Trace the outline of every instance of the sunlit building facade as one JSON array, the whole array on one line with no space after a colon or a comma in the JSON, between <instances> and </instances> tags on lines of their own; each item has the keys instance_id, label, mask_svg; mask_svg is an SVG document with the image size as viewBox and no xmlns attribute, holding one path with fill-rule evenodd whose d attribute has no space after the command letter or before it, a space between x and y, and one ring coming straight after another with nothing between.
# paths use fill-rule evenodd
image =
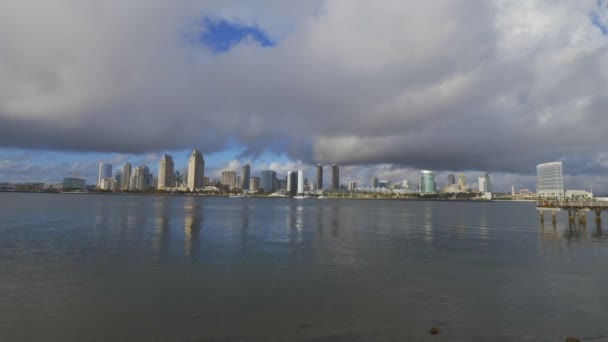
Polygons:
<instances>
[{"instance_id":1,"label":"sunlit building facade","mask_svg":"<svg viewBox=\"0 0 608 342\"><path fill-rule=\"evenodd\" d=\"M560 198L564 197L563 170L562 162L551 162L537 165L537 191L538 197L545 198Z\"/></svg>"},{"instance_id":2,"label":"sunlit building facade","mask_svg":"<svg viewBox=\"0 0 608 342\"><path fill-rule=\"evenodd\" d=\"M434 171L423 170L421 171L420 172L421 179L420 186L420 192L423 194L427 194L434 193L435 191L435 186Z\"/></svg>"}]
</instances>

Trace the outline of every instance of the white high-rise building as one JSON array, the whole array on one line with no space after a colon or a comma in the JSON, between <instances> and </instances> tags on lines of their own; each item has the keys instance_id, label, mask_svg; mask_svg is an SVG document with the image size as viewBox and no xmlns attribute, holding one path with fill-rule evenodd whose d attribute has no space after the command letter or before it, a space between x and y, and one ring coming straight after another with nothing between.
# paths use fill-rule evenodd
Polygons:
<instances>
[{"instance_id":1,"label":"white high-rise building","mask_svg":"<svg viewBox=\"0 0 608 342\"><path fill-rule=\"evenodd\" d=\"M562 198L564 194L563 175L562 162L551 162L537 165L537 191L538 197L545 198Z\"/></svg>"},{"instance_id":2,"label":"white high-rise building","mask_svg":"<svg viewBox=\"0 0 608 342\"><path fill-rule=\"evenodd\" d=\"M492 187L490 177L491 176L487 173L484 174L479 176L478 181L478 191L481 193L491 193L492 191Z\"/></svg>"},{"instance_id":3,"label":"white high-rise building","mask_svg":"<svg viewBox=\"0 0 608 342\"><path fill-rule=\"evenodd\" d=\"M298 178L297 181L297 194L299 195L304 194L304 175L302 170L298 170L297 173Z\"/></svg>"},{"instance_id":4,"label":"white high-rise building","mask_svg":"<svg viewBox=\"0 0 608 342\"><path fill-rule=\"evenodd\" d=\"M99 166L97 181L97 185L100 189L101 187L102 179L109 178L113 177L112 176L112 164L108 164L102 163L100 161Z\"/></svg>"},{"instance_id":5,"label":"white high-rise building","mask_svg":"<svg viewBox=\"0 0 608 342\"><path fill-rule=\"evenodd\" d=\"M172 158L170 155L164 154L161 158L159 163L158 178L158 189L163 190L166 188L170 188L174 187L173 175L174 173L174 163Z\"/></svg>"},{"instance_id":6,"label":"white high-rise building","mask_svg":"<svg viewBox=\"0 0 608 342\"><path fill-rule=\"evenodd\" d=\"M237 187L237 175L236 171L222 171L221 176L221 182L223 185L227 185L229 188L229 190L235 190Z\"/></svg>"},{"instance_id":7,"label":"white high-rise building","mask_svg":"<svg viewBox=\"0 0 608 342\"><path fill-rule=\"evenodd\" d=\"M349 191L353 191L356 190L357 184L356 186L356 181L349 181L348 185L348 189Z\"/></svg>"},{"instance_id":8,"label":"white high-rise building","mask_svg":"<svg viewBox=\"0 0 608 342\"><path fill-rule=\"evenodd\" d=\"M201 152L197 150L193 150L190 156L188 166L188 175L187 186L190 191L194 191L196 189L204 187L204 160Z\"/></svg>"}]
</instances>

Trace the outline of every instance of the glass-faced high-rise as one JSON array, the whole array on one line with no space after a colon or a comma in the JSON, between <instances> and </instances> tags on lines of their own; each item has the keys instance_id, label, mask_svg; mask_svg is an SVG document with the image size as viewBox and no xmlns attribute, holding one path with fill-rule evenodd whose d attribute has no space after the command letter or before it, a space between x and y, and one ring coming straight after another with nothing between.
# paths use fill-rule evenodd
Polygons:
<instances>
[{"instance_id":1,"label":"glass-faced high-rise","mask_svg":"<svg viewBox=\"0 0 608 342\"><path fill-rule=\"evenodd\" d=\"M331 188L333 192L336 192L340 190L339 173L339 168L337 165L333 164L332 167L332 188Z\"/></svg>"},{"instance_id":2,"label":"glass-faced high-rise","mask_svg":"<svg viewBox=\"0 0 608 342\"><path fill-rule=\"evenodd\" d=\"M427 193L435 193L434 171L422 170L420 173L421 177L420 190L420 192L424 194Z\"/></svg>"},{"instance_id":3,"label":"glass-faced high-rise","mask_svg":"<svg viewBox=\"0 0 608 342\"><path fill-rule=\"evenodd\" d=\"M319 165L318 163L316 173L316 178L317 188L322 190L323 188L323 167L320 163Z\"/></svg>"},{"instance_id":4,"label":"glass-faced high-rise","mask_svg":"<svg viewBox=\"0 0 608 342\"><path fill-rule=\"evenodd\" d=\"M260 188L264 190L264 192L269 193L276 191L276 172L271 170L264 170L260 172Z\"/></svg>"},{"instance_id":5,"label":"glass-faced high-rise","mask_svg":"<svg viewBox=\"0 0 608 342\"><path fill-rule=\"evenodd\" d=\"M242 168L242 170L240 180L240 188L243 190L249 190L250 188L250 166L249 164L245 164Z\"/></svg>"},{"instance_id":6,"label":"glass-faced high-rise","mask_svg":"<svg viewBox=\"0 0 608 342\"><path fill-rule=\"evenodd\" d=\"M539 197L546 198L560 198L564 196L563 173L562 162L551 162L537 165L537 192Z\"/></svg>"}]
</instances>

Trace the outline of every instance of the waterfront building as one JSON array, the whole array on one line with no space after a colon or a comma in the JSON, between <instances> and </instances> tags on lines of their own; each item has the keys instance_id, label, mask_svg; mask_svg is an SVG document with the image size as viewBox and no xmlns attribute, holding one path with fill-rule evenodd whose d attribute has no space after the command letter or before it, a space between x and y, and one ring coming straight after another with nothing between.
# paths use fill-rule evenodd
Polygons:
<instances>
[{"instance_id":1,"label":"waterfront building","mask_svg":"<svg viewBox=\"0 0 608 342\"><path fill-rule=\"evenodd\" d=\"M250 179L250 183L249 190L252 191L259 191L260 187L260 177L251 177Z\"/></svg>"},{"instance_id":2,"label":"waterfront building","mask_svg":"<svg viewBox=\"0 0 608 342\"><path fill-rule=\"evenodd\" d=\"M537 193L540 198L562 198L564 194L563 175L562 162L551 162L537 165Z\"/></svg>"},{"instance_id":3,"label":"waterfront building","mask_svg":"<svg viewBox=\"0 0 608 342\"><path fill-rule=\"evenodd\" d=\"M288 195L295 196L297 193L297 181L298 177L297 176L297 172L293 171L289 171L287 175L286 183L286 192Z\"/></svg>"},{"instance_id":4,"label":"waterfront building","mask_svg":"<svg viewBox=\"0 0 608 342\"><path fill-rule=\"evenodd\" d=\"M247 162L242 168L240 180L240 188L243 190L249 190L250 188L250 166Z\"/></svg>"},{"instance_id":5,"label":"waterfront building","mask_svg":"<svg viewBox=\"0 0 608 342\"><path fill-rule=\"evenodd\" d=\"M143 191L152 186L152 180L153 176L151 175L147 166L138 166L133 170L130 182L130 190L136 190Z\"/></svg>"},{"instance_id":6,"label":"waterfront building","mask_svg":"<svg viewBox=\"0 0 608 342\"><path fill-rule=\"evenodd\" d=\"M371 179L370 184L372 189L373 188L378 188L379 186L379 179L377 177L373 176Z\"/></svg>"},{"instance_id":7,"label":"waterfront building","mask_svg":"<svg viewBox=\"0 0 608 342\"><path fill-rule=\"evenodd\" d=\"M403 180L402 183L402 188L405 189L410 189L410 182L407 180Z\"/></svg>"},{"instance_id":8,"label":"waterfront building","mask_svg":"<svg viewBox=\"0 0 608 342\"><path fill-rule=\"evenodd\" d=\"M384 189L388 189L390 187L391 181L389 180L383 180L378 182L378 188Z\"/></svg>"},{"instance_id":9,"label":"waterfront building","mask_svg":"<svg viewBox=\"0 0 608 342\"><path fill-rule=\"evenodd\" d=\"M276 191L276 172L271 170L264 170L260 172L260 186L266 194L267 193L271 193L275 191Z\"/></svg>"},{"instance_id":10,"label":"waterfront building","mask_svg":"<svg viewBox=\"0 0 608 342\"><path fill-rule=\"evenodd\" d=\"M303 172L302 170L298 170L297 173L297 179L298 177L297 184L297 194L300 195L304 194L304 177Z\"/></svg>"},{"instance_id":11,"label":"waterfront building","mask_svg":"<svg viewBox=\"0 0 608 342\"><path fill-rule=\"evenodd\" d=\"M448 187L451 185L456 184L456 179L454 174L448 174L447 179L447 183Z\"/></svg>"},{"instance_id":12,"label":"waterfront building","mask_svg":"<svg viewBox=\"0 0 608 342\"><path fill-rule=\"evenodd\" d=\"M420 188L420 192L424 194L434 193L435 192L435 188L434 171L423 170L419 172L421 176Z\"/></svg>"},{"instance_id":13,"label":"waterfront building","mask_svg":"<svg viewBox=\"0 0 608 342\"><path fill-rule=\"evenodd\" d=\"M112 176L112 164L108 164L99 162L99 166L97 180L97 186L100 187L102 179L107 178L111 178Z\"/></svg>"},{"instance_id":14,"label":"waterfront building","mask_svg":"<svg viewBox=\"0 0 608 342\"><path fill-rule=\"evenodd\" d=\"M117 183L115 178L105 178L101 180L101 183L99 187L101 190L105 190L114 191L117 189Z\"/></svg>"},{"instance_id":15,"label":"waterfront building","mask_svg":"<svg viewBox=\"0 0 608 342\"><path fill-rule=\"evenodd\" d=\"M62 184L62 188L64 191L79 190L83 190L86 188L86 184L85 180L86 179L69 177L70 178L64 178Z\"/></svg>"},{"instance_id":16,"label":"waterfront building","mask_svg":"<svg viewBox=\"0 0 608 342\"><path fill-rule=\"evenodd\" d=\"M223 185L228 186L229 190L235 190L237 187L237 175L236 171L222 171L221 176L221 182Z\"/></svg>"},{"instance_id":17,"label":"waterfront building","mask_svg":"<svg viewBox=\"0 0 608 342\"><path fill-rule=\"evenodd\" d=\"M323 166L320 164L318 164L316 170L316 184L317 188L322 190L323 188Z\"/></svg>"},{"instance_id":18,"label":"waterfront building","mask_svg":"<svg viewBox=\"0 0 608 342\"><path fill-rule=\"evenodd\" d=\"M491 193L492 191L492 187L490 179L490 175L487 173L484 174L479 176L478 181L478 191L481 193Z\"/></svg>"},{"instance_id":19,"label":"waterfront building","mask_svg":"<svg viewBox=\"0 0 608 342\"><path fill-rule=\"evenodd\" d=\"M201 152L197 150L193 150L189 158L188 168L187 187L190 191L194 191L199 188L204 188L204 160Z\"/></svg>"},{"instance_id":20,"label":"waterfront building","mask_svg":"<svg viewBox=\"0 0 608 342\"><path fill-rule=\"evenodd\" d=\"M116 188L114 189L118 190L122 189L122 180L123 176L122 172L117 172L115 176L116 184Z\"/></svg>"},{"instance_id":21,"label":"waterfront building","mask_svg":"<svg viewBox=\"0 0 608 342\"><path fill-rule=\"evenodd\" d=\"M466 191L467 189L466 177L465 176L462 172L458 175L457 182L458 186L459 186L461 191Z\"/></svg>"},{"instance_id":22,"label":"waterfront building","mask_svg":"<svg viewBox=\"0 0 608 342\"><path fill-rule=\"evenodd\" d=\"M208 186L210 185L210 181L209 177L205 177L207 176L203 177L203 180L204 186Z\"/></svg>"},{"instance_id":23,"label":"waterfront building","mask_svg":"<svg viewBox=\"0 0 608 342\"><path fill-rule=\"evenodd\" d=\"M158 179L158 189L163 190L167 188L174 188L174 181L173 177L174 171L174 164L173 160L171 156L164 153L159 162Z\"/></svg>"},{"instance_id":24,"label":"waterfront building","mask_svg":"<svg viewBox=\"0 0 608 342\"><path fill-rule=\"evenodd\" d=\"M122 189L125 190L129 190L130 188L130 184L132 168L131 164L128 162L126 162L123 167L122 185Z\"/></svg>"},{"instance_id":25,"label":"waterfront building","mask_svg":"<svg viewBox=\"0 0 608 342\"><path fill-rule=\"evenodd\" d=\"M356 186L356 181L349 181L348 185L348 189L349 191L353 191L356 190L357 184Z\"/></svg>"},{"instance_id":26,"label":"waterfront building","mask_svg":"<svg viewBox=\"0 0 608 342\"><path fill-rule=\"evenodd\" d=\"M331 190L334 192L336 192L340 190L339 173L339 167L335 164L333 164L332 167L332 185Z\"/></svg>"}]
</instances>

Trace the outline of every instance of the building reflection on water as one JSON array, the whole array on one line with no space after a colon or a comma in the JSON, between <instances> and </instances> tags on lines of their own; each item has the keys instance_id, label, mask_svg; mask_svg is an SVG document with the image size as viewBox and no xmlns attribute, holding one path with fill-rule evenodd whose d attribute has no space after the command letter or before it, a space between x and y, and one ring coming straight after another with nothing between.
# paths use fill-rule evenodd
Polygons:
<instances>
[{"instance_id":1,"label":"building reflection on water","mask_svg":"<svg viewBox=\"0 0 608 342\"><path fill-rule=\"evenodd\" d=\"M190 258L193 263L199 260L200 256L200 231L203 219L202 210L200 203L196 198L188 197L184 206L184 255Z\"/></svg>"},{"instance_id":2,"label":"building reflection on water","mask_svg":"<svg viewBox=\"0 0 608 342\"><path fill-rule=\"evenodd\" d=\"M162 261L167 259L169 255L170 243L170 206L169 199L164 196L158 198L155 204L156 217L155 221L156 225L156 232L155 247L157 254L158 260Z\"/></svg>"}]
</instances>

